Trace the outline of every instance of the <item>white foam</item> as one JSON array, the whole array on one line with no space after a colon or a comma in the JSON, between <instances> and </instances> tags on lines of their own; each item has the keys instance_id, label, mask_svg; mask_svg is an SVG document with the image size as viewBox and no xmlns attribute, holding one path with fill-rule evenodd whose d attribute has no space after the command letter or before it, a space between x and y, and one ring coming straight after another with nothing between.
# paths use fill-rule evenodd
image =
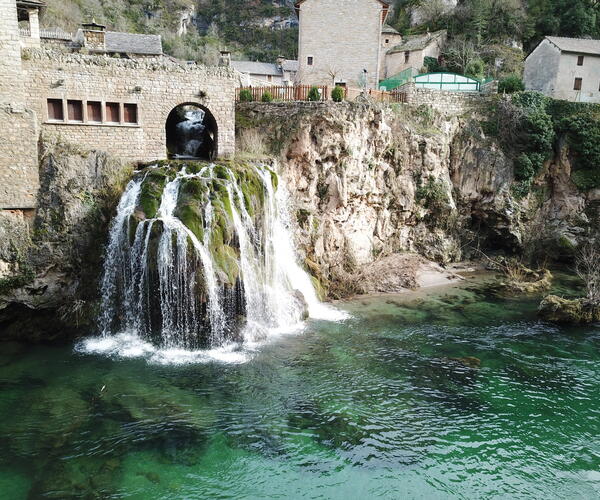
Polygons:
<instances>
[{"instance_id":1,"label":"white foam","mask_svg":"<svg viewBox=\"0 0 600 500\"><path fill-rule=\"evenodd\" d=\"M159 348L144 340L134 333L128 332L123 332L109 337L95 337L86 339L77 344L75 348L78 352L90 354L97 354L119 358L145 358L150 363L175 365L184 364L216 362L237 364L247 362L251 357L251 350L234 342L220 347L208 350L188 350L177 348Z\"/></svg>"}]
</instances>

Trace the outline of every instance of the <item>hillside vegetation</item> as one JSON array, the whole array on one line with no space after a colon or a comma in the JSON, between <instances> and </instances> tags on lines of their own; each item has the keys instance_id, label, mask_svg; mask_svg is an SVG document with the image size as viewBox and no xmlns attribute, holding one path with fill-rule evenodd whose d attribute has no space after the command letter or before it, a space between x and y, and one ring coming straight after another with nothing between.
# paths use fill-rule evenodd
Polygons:
<instances>
[{"instance_id":1,"label":"hillside vegetation","mask_svg":"<svg viewBox=\"0 0 600 500\"><path fill-rule=\"evenodd\" d=\"M231 50L236 58L272 61L280 54L291 59L296 56L297 28L273 29L269 26L273 20L293 18L295 14L290 4L285 0L281 0L279 4L263 0L246 1L241 0L47 0L48 6L41 22L47 27L61 27L68 30L76 30L82 22L94 19L112 30L139 33L162 34L166 52L179 58L213 64L217 62L219 51L223 49ZM182 19L192 12L193 22L188 25L187 34L178 35Z\"/></svg>"},{"instance_id":2,"label":"hillside vegetation","mask_svg":"<svg viewBox=\"0 0 600 500\"><path fill-rule=\"evenodd\" d=\"M547 35L574 37L600 38L600 4L595 0L459 0L457 7L449 12L444 6L444 0L395 0L393 11L387 22L404 34L417 33L441 29L448 29L449 43L444 51L441 68L428 68L432 70L446 69L481 78L487 76L501 77L521 73L523 56L527 54ZM423 22L420 26L410 26L411 12L419 8Z\"/></svg>"}]
</instances>

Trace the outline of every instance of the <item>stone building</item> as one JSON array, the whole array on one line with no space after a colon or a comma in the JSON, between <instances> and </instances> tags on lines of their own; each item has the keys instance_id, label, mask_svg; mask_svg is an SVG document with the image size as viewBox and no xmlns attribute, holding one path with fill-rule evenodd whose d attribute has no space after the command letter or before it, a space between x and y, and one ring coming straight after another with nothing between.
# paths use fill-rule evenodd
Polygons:
<instances>
[{"instance_id":1,"label":"stone building","mask_svg":"<svg viewBox=\"0 0 600 500\"><path fill-rule=\"evenodd\" d=\"M280 56L275 63L268 63L252 61L231 61L231 66L238 72L241 86L274 85L291 85L295 82L298 69L298 61L286 59Z\"/></svg>"},{"instance_id":2,"label":"stone building","mask_svg":"<svg viewBox=\"0 0 600 500\"><path fill-rule=\"evenodd\" d=\"M581 39L547 36L525 60L524 83L527 90L539 91L552 98L581 102L600 102L600 40Z\"/></svg>"},{"instance_id":3,"label":"stone building","mask_svg":"<svg viewBox=\"0 0 600 500\"><path fill-rule=\"evenodd\" d=\"M41 137L55 137L84 149L105 151L127 162L149 161L167 158L170 135L176 133L170 125L173 115L190 106L205 112L205 127L210 137L211 148L206 157L232 155L235 149L235 74L230 67L207 67L178 61L155 53L139 54L145 57L129 57L145 48L155 52L159 49L151 39L135 38L141 45L133 46L123 37L110 38L101 26L87 26L82 29L82 42L79 49L57 50L42 43L40 47L26 39L35 35L35 23L20 36L17 9L29 9L29 21L36 19L41 4L36 1L0 0L0 137L0 209L35 209L38 184L38 145ZM120 49L111 53L110 46Z\"/></svg>"},{"instance_id":4,"label":"stone building","mask_svg":"<svg viewBox=\"0 0 600 500\"><path fill-rule=\"evenodd\" d=\"M361 87L364 82L370 88L377 88L379 79L382 29L389 10L388 2L383 0L300 0L296 5L299 21L299 64L298 79L303 85L324 85L342 84L353 87Z\"/></svg>"},{"instance_id":5,"label":"stone building","mask_svg":"<svg viewBox=\"0 0 600 500\"><path fill-rule=\"evenodd\" d=\"M384 53L380 76L381 80L391 77L407 69L413 68L419 72L424 66L426 57L438 59L447 38L447 33L445 29L440 31L418 35L412 35L401 37L399 41L394 45L390 47L388 46Z\"/></svg>"}]
</instances>

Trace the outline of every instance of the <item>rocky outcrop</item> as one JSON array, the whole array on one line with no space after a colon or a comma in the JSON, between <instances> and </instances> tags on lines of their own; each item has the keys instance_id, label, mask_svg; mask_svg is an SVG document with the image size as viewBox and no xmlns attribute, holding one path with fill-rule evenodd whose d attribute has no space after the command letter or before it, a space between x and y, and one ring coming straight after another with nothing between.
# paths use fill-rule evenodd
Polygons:
<instances>
[{"instance_id":1,"label":"rocky outcrop","mask_svg":"<svg viewBox=\"0 0 600 500\"><path fill-rule=\"evenodd\" d=\"M566 299L553 295L548 295L541 303L539 307L538 314L543 320L559 324L570 325L580 325L600 322L600 305L592 303L586 299L578 299L572 300Z\"/></svg>"},{"instance_id":2,"label":"rocky outcrop","mask_svg":"<svg viewBox=\"0 0 600 500\"><path fill-rule=\"evenodd\" d=\"M43 146L40 174L41 187L38 196L38 209L35 215L18 211L0 213L0 305L0 327L4 338L21 338L44 341L74 336L85 332L84 326L93 324L96 311L97 289L104 243L113 209L130 174L130 169L103 153L82 151L72 146L48 141Z\"/></svg>"},{"instance_id":3,"label":"rocky outcrop","mask_svg":"<svg viewBox=\"0 0 600 500\"><path fill-rule=\"evenodd\" d=\"M486 119L486 101L482 99L480 107L467 116L449 116L426 107L390 106L350 103L251 103L238 106L238 143L249 153L262 153L276 156L294 202L295 217L299 227L298 241L311 265L312 272L325 284L355 290L354 284L372 266L384 268L376 263L396 253L415 253L435 262L443 264L479 256L477 249L510 253L521 252L536 239L540 247L553 249L581 234L589 220L586 214L586 198L570 183L567 156L551 162L540 176L530 196L520 199L513 195L513 164L495 141L485 135L481 125ZM389 278L381 274L383 283Z\"/></svg>"}]
</instances>

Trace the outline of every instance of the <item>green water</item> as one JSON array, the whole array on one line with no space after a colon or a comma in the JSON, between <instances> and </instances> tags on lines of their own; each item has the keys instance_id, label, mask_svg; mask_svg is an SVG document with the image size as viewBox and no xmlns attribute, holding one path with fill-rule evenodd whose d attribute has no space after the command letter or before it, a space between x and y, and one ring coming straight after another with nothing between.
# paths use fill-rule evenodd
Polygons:
<instances>
[{"instance_id":1,"label":"green water","mask_svg":"<svg viewBox=\"0 0 600 500\"><path fill-rule=\"evenodd\" d=\"M72 347L26 347L12 343L0 344L0 497L4 499L37 498L137 498L141 499L284 498L400 499L478 498L600 499L600 328L558 328L535 321L535 299L501 298L471 286L432 291L424 297L379 297L341 304L353 317L342 323L311 322L302 333L280 337L250 352L248 362L235 364L213 362L175 366L154 365L143 359L118 359L75 352ZM481 360L460 361L451 358L475 357Z\"/></svg>"}]
</instances>

